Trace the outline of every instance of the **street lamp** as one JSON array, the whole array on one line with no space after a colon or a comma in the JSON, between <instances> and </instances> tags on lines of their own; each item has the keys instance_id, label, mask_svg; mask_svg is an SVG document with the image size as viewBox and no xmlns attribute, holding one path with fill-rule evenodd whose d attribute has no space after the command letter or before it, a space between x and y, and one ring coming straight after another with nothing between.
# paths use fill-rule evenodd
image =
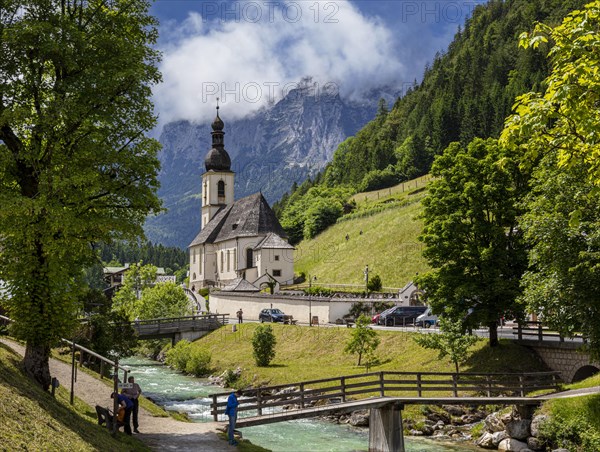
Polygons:
<instances>
[{"instance_id":1,"label":"street lamp","mask_svg":"<svg viewBox=\"0 0 600 452\"><path fill-rule=\"evenodd\" d=\"M309 326L312 326L312 294L311 290L313 278L315 282L318 278L316 276L312 277L309 273Z\"/></svg>"}]
</instances>

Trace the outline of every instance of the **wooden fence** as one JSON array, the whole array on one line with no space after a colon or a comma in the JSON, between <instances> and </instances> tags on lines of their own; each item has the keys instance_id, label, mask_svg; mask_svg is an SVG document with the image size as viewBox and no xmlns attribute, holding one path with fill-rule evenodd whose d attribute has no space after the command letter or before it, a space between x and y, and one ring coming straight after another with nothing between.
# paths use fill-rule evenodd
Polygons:
<instances>
[{"instance_id":1,"label":"wooden fence","mask_svg":"<svg viewBox=\"0 0 600 452\"><path fill-rule=\"evenodd\" d=\"M558 332L551 330L547 327L544 327L542 322L536 321L527 321L518 324L517 326L513 326L513 334L516 335L518 340L535 340L539 341L550 340L564 342L565 337ZM572 336L573 339L582 341L584 344L587 339L580 334L576 334Z\"/></svg>"},{"instance_id":2,"label":"wooden fence","mask_svg":"<svg viewBox=\"0 0 600 452\"><path fill-rule=\"evenodd\" d=\"M459 394L471 395L476 394L481 396L483 404L486 397L501 396L524 396L529 392L547 389L558 390L559 372L515 373L445 373L423 372L400 372L384 371L317 380L245 390L238 409L239 412L254 411L260 416L285 406L294 405L300 409L326 403L342 403L364 397L394 397L412 395L421 398L426 394L459 398ZM225 398L229 393L212 394L211 413L215 421L225 412L226 402Z\"/></svg>"}]
</instances>

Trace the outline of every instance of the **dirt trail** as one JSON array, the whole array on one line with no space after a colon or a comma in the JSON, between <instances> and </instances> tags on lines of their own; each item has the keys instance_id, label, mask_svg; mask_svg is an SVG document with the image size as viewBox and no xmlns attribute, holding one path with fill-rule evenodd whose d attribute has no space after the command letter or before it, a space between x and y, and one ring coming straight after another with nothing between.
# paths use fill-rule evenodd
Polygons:
<instances>
[{"instance_id":1,"label":"dirt trail","mask_svg":"<svg viewBox=\"0 0 600 452\"><path fill-rule=\"evenodd\" d=\"M169 417L165 418L151 416L149 412L140 407L139 414L139 426L140 434L134 435L153 450L162 451L196 451L200 450L213 451L231 451L237 449L217 437L217 423L193 423L181 422ZM110 396L112 389L94 377L80 371L77 375L77 380L75 384L75 395L82 400L89 404L92 408L96 405L111 407L112 400ZM71 366L59 360L50 359L50 371L52 376L57 378L61 384L69 388L71 379ZM15 342L2 338L0 341L10 347L23 357L25 350L23 346Z\"/></svg>"}]
</instances>

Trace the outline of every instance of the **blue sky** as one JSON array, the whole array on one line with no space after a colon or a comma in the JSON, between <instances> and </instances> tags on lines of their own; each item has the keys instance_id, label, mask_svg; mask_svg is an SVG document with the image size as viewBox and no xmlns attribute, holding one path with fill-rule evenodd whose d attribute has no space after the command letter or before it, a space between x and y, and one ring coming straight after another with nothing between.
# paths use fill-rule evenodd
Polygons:
<instances>
[{"instance_id":1,"label":"blue sky","mask_svg":"<svg viewBox=\"0 0 600 452\"><path fill-rule=\"evenodd\" d=\"M446 48L459 27L482 0L440 0L436 1L388 0L333 1L301 0L293 1L215 0L157 0L150 11L160 20L160 47L163 52L161 67L164 82L155 89L155 103L161 124L180 119L205 121L213 117L216 97L221 97L228 118L244 116L280 98L296 86L303 77L312 76L316 93L326 90L337 90L345 97L359 97L367 91L389 85L400 91L421 78L426 63L432 60L436 52Z\"/></svg>"}]
</instances>

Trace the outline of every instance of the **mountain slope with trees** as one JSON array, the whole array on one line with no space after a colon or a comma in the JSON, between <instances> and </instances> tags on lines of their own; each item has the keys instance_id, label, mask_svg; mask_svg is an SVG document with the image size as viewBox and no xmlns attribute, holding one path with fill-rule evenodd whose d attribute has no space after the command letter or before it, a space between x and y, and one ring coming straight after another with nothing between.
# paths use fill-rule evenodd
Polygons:
<instances>
[{"instance_id":1,"label":"mountain slope with trees","mask_svg":"<svg viewBox=\"0 0 600 452\"><path fill-rule=\"evenodd\" d=\"M435 156L440 154L451 143L457 141L466 146L476 137L483 138L498 137L517 97L530 90L538 91L550 70L546 56L547 46L534 49L518 49L519 34L531 30L537 21L555 24L571 11L585 4L583 0L518 0L494 1L477 7L463 29L458 31L445 53L438 54L432 64L426 68L422 82L415 85L387 111L384 101L380 103L376 117L354 136L347 139L337 148L331 162L322 173L298 186L294 186L275 207L293 242L315 235L315 228L306 227L306 221L313 217L324 218L323 229L331 224L352 206L344 206L348 192L376 190L428 173ZM307 204L326 204L330 206L326 212L315 212L317 205L311 211L302 207Z\"/></svg>"}]
</instances>

